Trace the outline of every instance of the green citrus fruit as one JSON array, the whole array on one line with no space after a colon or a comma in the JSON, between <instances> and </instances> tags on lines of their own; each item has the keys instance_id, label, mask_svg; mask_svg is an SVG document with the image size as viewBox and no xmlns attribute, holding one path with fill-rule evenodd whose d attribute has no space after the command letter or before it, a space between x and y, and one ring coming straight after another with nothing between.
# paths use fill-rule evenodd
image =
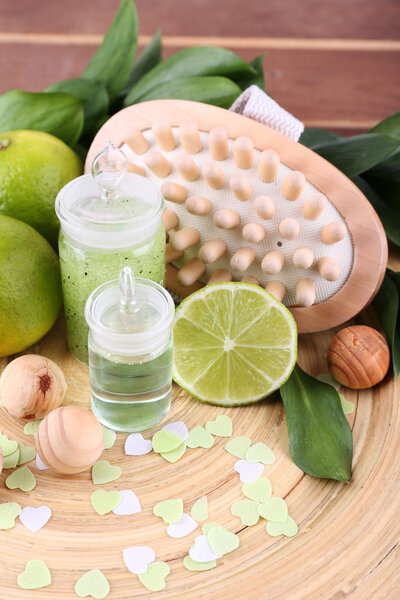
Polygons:
<instances>
[{"instance_id":1,"label":"green citrus fruit","mask_svg":"<svg viewBox=\"0 0 400 600\"><path fill-rule=\"evenodd\" d=\"M176 311L174 331L173 379L194 397L202 401L217 405L230 406L248 404L262 399L274 392L287 380L295 365L297 354L297 328L293 317L287 308L261 287L244 283L233 282L209 285L192 294L180 304Z\"/></svg>"},{"instance_id":2,"label":"green citrus fruit","mask_svg":"<svg viewBox=\"0 0 400 600\"><path fill-rule=\"evenodd\" d=\"M62 303L61 283L58 257L50 245L38 232L28 225L11 217L0 215L0 356L7 356L25 349L45 335L55 322Z\"/></svg>"},{"instance_id":3,"label":"green citrus fruit","mask_svg":"<svg viewBox=\"0 0 400 600\"><path fill-rule=\"evenodd\" d=\"M79 158L64 142L49 134L40 131L17 130L0 133L0 214L8 215L29 224L38 231L56 248L59 225L54 209L54 205L57 193L66 183L82 174L82 164Z\"/></svg>"}]
</instances>

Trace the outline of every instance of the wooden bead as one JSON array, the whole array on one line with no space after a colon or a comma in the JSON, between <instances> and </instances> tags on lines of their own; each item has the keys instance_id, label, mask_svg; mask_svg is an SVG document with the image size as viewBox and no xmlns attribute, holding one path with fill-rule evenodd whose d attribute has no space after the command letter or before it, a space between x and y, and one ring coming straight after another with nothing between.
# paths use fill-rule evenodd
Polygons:
<instances>
[{"instance_id":1,"label":"wooden bead","mask_svg":"<svg viewBox=\"0 0 400 600\"><path fill-rule=\"evenodd\" d=\"M208 284L224 282L229 282L233 279L232 275L228 270L224 269L217 269L210 278L208 282Z\"/></svg>"},{"instance_id":2,"label":"wooden bead","mask_svg":"<svg viewBox=\"0 0 400 600\"><path fill-rule=\"evenodd\" d=\"M185 227L173 233L170 237L170 245L173 250L179 251L183 251L199 243L200 239L200 235L197 229L193 227Z\"/></svg>"},{"instance_id":3,"label":"wooden bead","mask_svg":"<svg viewBox=\"0 0 400 600\"><path fill-rule=\"evenodd\" d=\"M60 407L49 413L40 424L35 440L36 448L40 458L49 467L60 474L72 474L79 473L88 469L97 461L103 451L104 439L103 430L95 415L82 407L69 405Z\"/></svg>"},{"instance_id":4,"label":"wooden bead","mask_svg":"<svg viewBox=\"0 0 400 600\"><path fill-rule=\"evenodd\" d=\"M212 208L212 204L209 199L203 197L195 196L191 196L186 200L185 205L187 211L191 214L202 216L206 216L211 212Z\"/></svg>"},{"instance_id":5,"label":"wooden bead","mask_svg":"<svg viewBox=\"0 0 400 600\"><path fill-rule=\"evenodd\" d=\"M367 389L382 381L388 371L390 363L390 353L388 345L382 334L370 327L361 325L347 327L338 332L332 340L328 348L327 361L331 374L339 383L353 389Z\"/></svg>"},{"instance_id":6,"label":"wooden bead","mask_svg":"<svg viewBox=\"0 0 400 600\"><path fill-rule=\"evenodd\" d=\"M310 307L315 301L315 283L312 279L308 278L302 278L297 281L296 288L296 301L298 305L305 307Z\"/></svg>"},{"instance_id":7,"label":"wooden bead","mask_svg":"<svg viewBox=\"0 0 400 600\"><path fill-rule=\"evenodd\" d=\"M246 201L250 198L252 191L252 187L250 182L246 176L242 173L236 173L230 177L229 183L230 187L236 198L242 201Z\"/></svg>"},{"instance_id":8,"label":"wooden bead","mask_svg":"<svg viewBox=\"0 0 400 600\"><path fill-rule=\"evenodd\" d=\"M183 257L184 253L183 251L178 251L171 248L170 244L166 244L166 263L169 263L179 259Z\"/></svg>"},{"instance_id":9,"label":"wooden bead","mask_svg":"<svg viewBox=\"0 0 400 600\"><path fill-rule=\"evenodd\" d=\"M199 250L198 257L206 263L212 263L223 256L227 249L226 243L221 238L216 238L206 242Z\"/></svg>"},{"instance_id":10,"label":"wooden bead","mask_svg":"<svg viewBox=\"0 0 400 600\"><path fill-rule=\"evenodd\" d=\"M141 130L137 129L134 129L129 137L126 141L127 144L134 153L139 154L143 154L149 149L150 145L149 141L146 139Z\"/></svg>"},{"instance_id":11,"label":"wooden bead","mask_svg":"<svg viewBox=\"0 0 400 600\"><path fill-rule=\"evenodd\" d=\"M253 207L255 211L261 218L266 219L270 219L274 216L276 212L276 208L273 200L269 196L263 195L255 198L254 202Z\"/></svg>"},{"instance_id":12,"label":"wooden bead","mask_svg":"<svg viewBox=\"0 0 400 600\"><path fill-rule=\"evenodd\" d=\"M183 179L187 181L194 181L198 179L200 174L198 167L194 160L187 154L182 153L176 156L174 163L176 168Z\"/></svg>"},{"instance_id":13,"label":"wooden bead","mask_svg":"<svg viewBox=\"0 0 400 600\"><path fill-rule=\"evenodd\" d=\"M187 197L187 191L185 187L181 185L171 181L165 181L161 186L161 191L165 199L174 203L179 204L184 203Z\"/></svg>"},{"instance_id":14,"label":"wooden bead","mask_svg":"<svg viewBox=\"0 0 400 600\"><path fill-rule=\"evenodd\" d=\"M152 130L153 134L160 149L164 151L170 151L176 148L176 142L173 131L169 125L166 121L158 121L153 123Z\"/></svg>"},{"instance_id":15,"label":"wooden bead","mask_svg":"<svg viewBox=\"0 0 400 600\"><path fill-rule=\"evenodd\" d=\"M202 174L209 186L215 189L219 189L223 187L225 183L225 176L223 171L221 167L216 163L212 161L208 161L202 165Z\"/></svg>"},{"instance_id":16,"label":"wooden bead","mask_svg":"<svg viewBox=\"0 0 400 600\"><path fill-rule=\"evenodd\" d=\"M238 227L240 223L240 218L239 214L235 211L231 209L221 209L216 211L213 218L214 224L218 227L223 229L230 230L234 229Z\"/></svg>"},{"instance_id":17,"label":"wooden bead","mask_svg":"<svg viewBox=\"0 0 400 600\"><path fill-rule=\"evenodd\" d=\"M288 218L281 221L279 225L279 231L282 236L287 239L294 239L300 232L300 228L299 224L296 220L291 218Z\"/></svg>"},{"instance_id":18,"label":"wooden bead","mask_svg":"<svg viewBox=\"0 0 400 600\"><path fill-rule=\"evenodd\" d=\"M260 285L260 283L255 277L251 276L247 276L243 278L242 277L241 282L252 284L255 285Z\"/></svg>"},{"instance_id":19,"label":"wooden bead","mask_svg":"<svg viewBox=\"0 0 400 600\"><path fill-rule=\"evenodd\" d=\"M222 161L226 159L228 155L228 138L226 130L223 128L218 126L211 129L209 135L209 146L211 155L214 160Z\"/></svg>"},{"instance_id":20,"label":"wooden bead","mask_svg":"<svg viewBox=\"0 0 400 600\"><path fill-rule=\"evenodd\" d=\"M242 247L232 255L230 262L231 267L236 271L242 272L248 269L254 261L256 259L256 255L254 249L250 247Z\"/></svg>"},{"instance_id":21,"label":"wooden bead","mask_svg":"<svg viewBox=\"0 0 400 600\"><path fill-rule=\"evenodd\" d=\"M273 182L277 177L279 172L280 160L278 153L273 150L266 150L261 153L259 157L258 170L258 177L264 182Z\"/></svg>"},{"instance_id":22,"label":"wooden bead","mask_svg":"<svg viewBox=\"0 0 400 600\"><path fill-rule=\"evenodd\" d=\"M150 150L145 157L145 164L156 176L164 178L170 173L172 168L170 163L159 151L155 150Z\"/></svg>"},{"instance_id":23,"label":"wooden bead","mask_svg":"<svg viewBox=\"0 0 400 600\"><path fill-rule=\"evenodd\" d=\"M333 222L326 225L320 230L320 238L322 242L328 245L334 244L342 240L346 236L347 232L346 226L340 221L336 221L338 222Z\"/></svg>"},{"instance_id":24,"label":"wooden bead","mask_svg":"<svg viewBox=\"0 0 400 600\"><path fill-rule=\"evenodd\" d=\"M202 144L200 136L197 125L194 121L186 121L181 124L179 128L179 134L182 145L185 152L189 154L194 154L200 152L202 148Z\"/></svg>"},{"instance_id":25,"label":"wooden bead","mask_svg":"<svg viewBox=\"0 0 400 600\"><path fill-rule=\"evenodd\" d=\"M168 232L172 229L175 229L179 224L179 220L176 214L172 210L165 208L162 214L162 218L166 232Z\"/></svg>"},{"instance_id":26,"label":"wooden bead","mask_svg":"<svg viewBox=\"0 0 400 600\"><path fill-rule=\"evenodd\" d=\"M297 171L291 171L287 176L283 184L282 188L282 192L286 199L293 201L297 200L301 193L305 185L306 181L305 177L301 172Z\"/></svg>"},{"instance_id":27,"label":"wooden bead","mask_svg":"<svg viewBox=\"0 0 400 600\"><path fill-rule=\"evenodd\" d=\"M319 273L324 279L331 282L335 281L340 277L341 271L340 267L335 259L331 257L323 257L319 259L316 266Z\"/></svg>"},{"instance_id":28,"label":"wooden bead","mask_svg":"<svg viewBox=\"0 0 400 600\"><path fill-rule=\"evenodd\" d=\"M312 266L314 259L314 253L312 249L308 247L301 247L296 249L293 255L293 263L297 268L302 269L308 269Z\"/></svg>"},{"instance_id":29,"label":"wooden bead","mask_svg":"<svg viewBox=\"0 0 400 600\"><path fill-rule=\"evenodd\" d=\"M284 264L284 257L282 253L278 251L269 251L264 257L261 263L261 267L263 271L268 274L274 275L278 274L281 270Z\"/></svg>"},{"instance_id":30,"label":"wooden bead","mask_svg":"<svg viewBox=\"0 0 400 600\"><path fill-rule=\"evenodd\" d=\"M275 297L278 301L282 302L283 299L286 293L286 288L281 282L276 280L271 280L265 287L266 291L268 292Z\"/></svg>"},{"instance_id":31,"label":"wooden bead","mask_svg":"<svg viewBox=\"0 0 400 600\"><path fill-rule=\"evenodd\" d=\"M135 164L131 162L128 162L127 165L127 171L130 173L136 174L142 176L146 176L146 172L144 168L139 165Z\"/></svg>"},{"instance_id":32,"label":"wooden bead","mask_svg":"<svg viewBox=\"0 0 400 600\"><path fill-rule=\"evenodd\" d=\"M235 164L242 169L249 169L253 165L254 161L254 145L251 139L244 136L239 136L235 141L233 145L233 151Z\"/></svg>"},{"instance_id":33,"label":"wooden bead","mask_svg":"<svg viewBox=\"0 0 400 600\"><path fill-rule=\"evenodd\" d=\"M204 274L206 270L206 266L203 261L198 258L192 258L189 262L184 265L177 273L177 279L180 284L184 286L189 286L193 284Z\"/></svg>"},{"instance_id":34,"label":"wooden bead","mask_svg":"<svg viewBox=\"0 0 400 600\"><path fill-rule=\"evenodd\" d=\"M258 223L249 223L244 226L242 231L242 235L245 241L252 243L258 243L264 239L266 232L263 226Z\"/></svg>"},{"instance_id":35,"label":"wooden bead","mask_svg":"<svg viewBox=\"0 0 400 600\"><path fill-rule=\"evenodd\" d=\"M321 193L317 192L318 193L311 194L306 200L303 207L302 212L304 217L309 220L314 220L318 218L322 213L326 206L327 202L327 198Z\"/></svg>"}]
</instances>

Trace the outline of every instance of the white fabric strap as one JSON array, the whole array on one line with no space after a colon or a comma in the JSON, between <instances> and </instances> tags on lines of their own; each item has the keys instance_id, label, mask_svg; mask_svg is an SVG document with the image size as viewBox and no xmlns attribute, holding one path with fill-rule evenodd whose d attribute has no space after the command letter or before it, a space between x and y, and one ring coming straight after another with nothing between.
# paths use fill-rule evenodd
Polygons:
<instances>
[{"instance_id":1,"label":"white fabric strap","mask_svg":"<svg viewBox=\"0 0 400 600\"><path fill-rule=\"evenodd\" d=\"M304 124L283 108L256 85L252 85L243 92L235 101L229 110L253 119L279 132L296 141L297 141L304 130Z\"/></svg>"}]
</instances>

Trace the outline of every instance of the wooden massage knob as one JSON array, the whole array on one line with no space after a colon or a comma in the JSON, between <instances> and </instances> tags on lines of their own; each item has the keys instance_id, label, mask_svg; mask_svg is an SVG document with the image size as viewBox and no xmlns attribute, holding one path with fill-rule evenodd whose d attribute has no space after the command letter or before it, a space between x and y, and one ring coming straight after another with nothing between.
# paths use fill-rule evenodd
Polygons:
<instances>
[{"instance_id":1,"label":"wooden massage knob","mask_svg":"<svg viewBox=\"0 0 400 600\"><path fill-rule=\"evenodd\" d=\"M186 200L185 205L187 211L191 214L201 216L205 216L209 214L212 210L212 204L210 200L204 197L196 196L191 196Z\"/></svg>"},{"instance_id":2,"label":"wooden massage knob","mask_svg":"<svg viewBox=\"0 0 400 600\"><path fill-rule=\"evenodd\" d=\"M146 139L141 130L137 129L134 129L131 134L126 140L126 142L132 151L137 154L143 154L149 149L150 145L149 141Z\"/></svg>"},{"instance_id":3,"label":"wooden massage knob","mask_svg":"<svg viewBox=\"0 0 400 600\"><path fill-rule=\"evenodd\" d=\"M181 153L175 157L174 165L183 179L190 182L194 181L198 179L200 174L198 167L194 160L187 154Z\"/></svg>"},{"instance_id":4,"label":"wooden massage knob","mask_svg":"<svg viewBox=\"0 0 400 600\"><path fill-rule=\"evenodd\" d=\"M222 169L218 164L213 161L208 161L203 164L202 169L202 174L209 186L215 189L219 189L223 187L225 183L225 177L224 173Z\"/></svg>"},{"instance_id":5,"label":"wooden massage knob","mask_svg":"<svg viewBox=\"0 0 400 600\"><path fill-rule=\"evenodd\" d=\"M231 273L228 270L224 269L217 269L210 278L208 282L208 284L224 282L228 282L232 281L233 277Z\"/></svg>"},{"instance_id":6,"label":"wooden massage knob","mask_svg":"<svg viewBox=\"0 0 400 600\"><path fill-rule=\"evenodd\" d=\"M228 138L226 130L223 128L218 126L211 129L209 135L209 146L211 155L214 160L222 161L227 158L229 149L228 144Z\"/></svg>"},{"instance_id":7,"label":"wooden massage knob","mask_svg":"<svg viewBox=\"0 0 400 600\"><path fill-rule=\"evenodd\" d=\"M297 281L296 288L296 301L300 306L309 307L315 302L315 283L312 279L308 278L302 278Z\"/></svg>"},{"instance_id":8,"label":"wooden massage knob","mask_svg":"<svg viewBox=\"0 0 400 600\"><path fill-rule=\"evenodd\" d=\"M169 124L165 121L155 121L152 126L152 131L158 145L161 150L166 151L170 151L175 149L177 144L175 138L174 134Z\"/></svg>"},{"instance_id":9,"label":"wooden massage knob","mask_svg":"<svg viewBox=\"0 0 400 600\"><path fill-rule=\"evenodd\" d=\"M277 152L273 150L265 150L259 155L258 170L258 177L264 182L273 182L277 177L279 172L280 160L279 156Z\"/></svg>"},{"instance_id":10,"label":"wooden massage knob","mask_svg":"<svg viewBox=\"0 0 400 600\"><path fill-rule=\"evenodd\" d=\"M305 176L299 171L291 171L286 177L282 187L282 193L287 200L293 201L297 200L301 193L305 185L306 181Z\"/></svg>"},{"instance_id":11,"label":"wooden massage knob","mask_svg":"<svg viewBox=\"0 0 400 600\"><path fill-rule=\"evenodd\" d=\"M204 243L199 250L198 257L206 263L213 263L224 255L227 249L226 243L221 238L215 238Z\"/></svg>"},{"instance_id":12,"label":"wooden massage knob","mask_svg":"<svg viewBox=\"0 0 400 600\"><path fill-rule=\"evenodd\" d=\"M261 218L266 219L270 219L274 216L276 212L276 208L273 199L266 195L260 195L255 198L253 205L254 210Z\"/></svg>"},{"instance_id":13,"label":"wooden massage knob","mask_svg":"<svg viewBox=\"0 0 400 600\"><path fill-rule=\"evenodd\" d=\"M127 165L127 172L128 172L143 176L146 176L146 172L144 168L139 165L136 164L131 162L128 162Z\"/></svg>"},{"instance_id":14,"label":"wooden massage knob","mask_svg":"<svg viewBox=\"0 0 400 600\"><path fill-rule=\"evenodd\" d=\"M334 244L342 240L346 235L347 231L346 227L342 221L336 221L338 222L333 222L326 225L320 230L320 238L323 243L329 245Z\"/></svg>"},{"instance_id":15,"label":"wooden massage knob","mask_svg":"<svg viewBox=\"0 0 400 600\"><path fill-rule=\"evenodd\" d=\"M300 269L308 269L312 266L314 259L314 254L313 250L309 247L300 247L295 250L292 260L295 266Z\"/></svg>"},{"instance_id":16,"label":"wooden massage knob","mask_svg":"<svg viewBox=\"0 0 400 600\"><path fill-rule=\"evenodd\" d=\"M173 250L179 251L183 251L193 246L194 246L200 242L200 235L197 229L193 227L185 227L173 233L170 237L170 245Z\"/></svg>"},{"instance_id":17,"label":"wooden massage knob","mask_svg":"<svg viewBox=\"0 0 400 600\"><path fill-rule=\"evenodd\" d=\"M235 211L231 209L220 209L215 212L213 218L214 223L217 227L228 230L236 229L240 223L240 218L239 214Z\"/></svg>"},{"instance_id":18,"label":"wooden massage knob","mask_svg":"<svg viewBox=\"0 0 400 600\"><path fill-rule=\"evenodd\" d=\"M268 282L268 283L265 287L266 291L267 291L272 295L281 303L287 291L285 286L279 281L275 280L272 280Z\"/></svg>"},{"instance_id":19,"label":"wooden massage knob","mask_svg":"<svg viewBox=\"0 0 400 600\"><path fill-rule=\"evenodd\" d=\"M318 193L311 194L306 200L303 207L302 212L304 217L309 220L315 220L321 215L325 208L327 203L327 198L323 194L316 192Z\"/></svg>"},{"instance_id":20,"label":"wooden massage knob","mask_svg":"<svg viewBox=\"0 0 400 600\"><path fill-rule=\"evenodd\" d=\"M331 257L323 257L318 260L317 265L318 272L324 280L331 281L331 282L335 281L340 277L341 271L340 267L335 259Z\"/></svg>"},{"instance_id":21,"label":"wooden massage knob","mask_svg":"<svg viewBox=\"0 0 400 600\"><path fill-rule=\"evenodd\" d=\"M264 257L261 263L261 268L265 273L269 274L274 275L278 274L281 270L284 264L284 258L283 254L279 251L269 251Z\"/></svg>"},{"instance_id":22,"label":"wooden massage knob","mask_svg":"<svg viewBox=\"0 0 400 600\"><path fill-rule=\"evenodd\" d=\"M231 267L236 271L242 272L248 269L256 258L255 250L251 247L242 247L232 255L230 262Z\"/></svg>"},{"instance_id":23,"label":"wooden massage knob","mask_svg":"<svg viewBox=\"0 0 400 600\"><path fill-rule=\"evenodd\" d=\"M300 226L296 219L290 218L286 218L280 222L279 227L279 231L282 236L286 239L294 239L300 232Z\"/></svg>"},{"instance_id":24,"label":"wooden massage knob","mask_svg":"<svg viewBox=\"0 0 400 600\"><path fill-rule=\"evenodd\" d=\"M249 169L253 165L254 161L254 145L250 138L243 136L239 136L235 141L233 145L233 149L234 159L236 166L242 169Z\"/></svg>"},{"instance_id":25,"label":"wooden massage knob","mask_svg":"<svg viewBox=\"0 0 400 600\"><path fill-rule=\"evenodd\" d=\"M179 127L179 134L182 145L185 152L189 154L196 154L202 150L202 144L200 136L197 125L194 121L184 121Z\"/></svg>"},{"instance_id":26,"label":"wooden massage knob","mask_svg":"<svg viewBox=\"0 0 400 600\"><path fill-rule=\"evenodd\" d=\"M193 258L187 263L178 271L177 275L177 279L179 283L183 286L190 286L194 283L204 274L206 270L206 266L203 261L198 258Z\"/></svg>"},{"instance_id":27,"label":"wooden massage knob","mask_svg":"<svg viewBox=\"0 0 400 600\"><path fill-rule=\"evenodd\" d=\"M179 259L183 257L184 256L184 252L182 251L178 251L171 248L170 244L166 244L166 263L169 263Z\"/></svg>"},{"instance_id":28,"label":"wooden massage knob","mask_svg":"<svg viewBox=\"0 0 400 600\"><path fill-rule=\"evenodd\" d=\"M166 232L168 233L171 229L175 229L179 224L179 220L175 212L167 208L165 208L162 214L162 218Z\"/></svg>"},{"instance_id":29,"label":"wooden massage knob","mask_svg":"<svg viewBox=\"0 0 400 600\"><path fill-rule=\"evenodd\" d=\"M250 243L258 243L264 239L266 232L264 228L261 224L257 223L248 223L243 227L242 234L244 240Z\"/></svg>"},{"instance_id":30,"label":"wooden massage knob","mask_svg":"<svg viewBox=\"0 0 400 600\"><path fill-rule=\"evenodd\" d=\"M173 202L177 204L183 204L187 197L187 191L185 187L180 184L173 182L169 181L165 181L161 186L161 191L165 199L169 201Z\"/></svg>"},{"instance_id":31,"label":"wooden massage knob","mask_svg":"<svg viewBox=\"0 0 400 600\"><path fill-rule=\"evenodd\" d=\"M234 173L230 178L229 183L230 187L236 198L242 201L245 201L249 199L252 193L252 187L250 182L244 173Z\"/></svg>"},{"instance_id":32,"label":"wooden massage knob","mask_svg":"<svg viewBox=\"0 0 400 600\"><path fill-rule=\"evenodd\" d=\"M144 160L147 167L157 176L163 178L167 176L171 171L171 165L169 161L165 158L163 154L156 150L150 150L146 155Z\"/></svg>"}]
</instances>

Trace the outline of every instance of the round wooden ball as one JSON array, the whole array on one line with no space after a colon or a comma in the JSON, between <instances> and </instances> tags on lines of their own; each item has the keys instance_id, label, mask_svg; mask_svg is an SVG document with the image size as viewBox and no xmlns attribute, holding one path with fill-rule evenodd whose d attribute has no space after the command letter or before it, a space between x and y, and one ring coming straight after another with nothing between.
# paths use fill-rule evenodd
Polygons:
<instances>
[{"instance_id":1,"label":"round wooden ball","mask_svg":"<svg viewBox=\"0 0 400 600\"><path fill-rule=\"evenodd\" d=\"M330 344L327 356L328 365L331 373L336 380L344 386L354 389L364 389L372 387L383 380L389 368L390 360L390 353L388 345L383 335L371 327L365 326L351 326L343 329L335 335Z\"/></svg>"},{"instance_id":2,"label":"round wooden ball","mask_svg":"<svg viewBox=\"0 0 400 600\"><path fill-rule=\"evenodd\" d=\"M35 439L37 452L44 463L56 472L63 474L72 474L79 473L88 469L95 463L103 451L104 437L102 426L96 417L89 411L77 406L67 406L58 408L47 415L40 424Z\"/></svg>"}]
</instances>

